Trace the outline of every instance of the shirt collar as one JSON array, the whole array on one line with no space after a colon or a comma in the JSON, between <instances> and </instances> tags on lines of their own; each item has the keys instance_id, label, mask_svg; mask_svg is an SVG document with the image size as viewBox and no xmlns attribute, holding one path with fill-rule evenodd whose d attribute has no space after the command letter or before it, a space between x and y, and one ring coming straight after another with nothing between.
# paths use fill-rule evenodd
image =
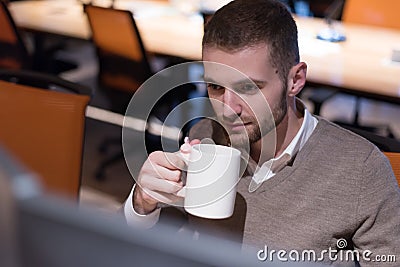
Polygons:
<instances>
[{"instance_id":1,"label":"shirt collar","mask_svg":"<svg viewBox=\"0 0 400 267\"><path fill-rule=\"evenodd\" d=\"M313 116L310 113L306 108L304 104L300 99L296 98L296 106L299 111L303 114L304 118L301 126L299 130L295 136L290 143L283 152L282 154L275 158L273 158L262 164L261 168L257 166L251 182L249 187L249 191L252 192L256 190L263 182L269 179L284 168L302 148L309 138L314 130L318 122L318 120Z\"/></svg>"},{"instance_id":2,"label":"shirt collar","mask_svg":"<svg viewBox=\"0 0 400 267\"><path fill-rule=\"evenodd\" d=\"M304 113L304 118L301 126L298 132L284 151L280 156L275 159L277 159L281 158L284 154L289 154L291 158L300 150L301 150L304 145L314 130L318 122L318 120L310 114L310 112L306 109L304 104L300 99L296 99L296 105L298 110L302 111L303 115Z\"/></svg>"}]
</instances>

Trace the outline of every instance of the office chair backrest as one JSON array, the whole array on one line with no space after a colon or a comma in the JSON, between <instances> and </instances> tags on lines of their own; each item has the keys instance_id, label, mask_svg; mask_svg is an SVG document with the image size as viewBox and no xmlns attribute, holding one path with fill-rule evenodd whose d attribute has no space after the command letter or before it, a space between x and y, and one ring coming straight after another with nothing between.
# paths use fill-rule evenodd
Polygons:
<instances>
[{"instance_id":1,"label":"office chair backrest","mask_svg":"<svg viewBox=\"0 0 400 267\"><path fill-rule=\"evenodd\" d=\"M9 81L15 83L39 88L66 91L78 94L92 96L93 94L92 90L86 86L66 80L54 75L33 71L25 70L4 70L0 69L0 80Z\"/></svg>"},{"instance_id":2,"label":"office chair backrest","mask_svg":"<svg viewBox=\"0 0 400 267\"><path fill-rule=\"evenodd\" d=\"M384 153L388 158L390 162L394 173L398 182L398 183L400 187L400 153L392 152L384 152Z\"/></svg>"},{"instance_id":3,"label":"office chair backrest","mask_svg":"<svg viewBox=\"0 0 400 267\"><path fill-rule=\"evenodd\" d=\"M14 69L18 69L29 68L31 63L29 55L25 45L17 29L14 21L7 7L7 4L2 0L0 0L0 68Z\"/></svg>"},{"instance_id":4,"label":"office chair backrest","mask_svg":"<svg viewBox=\"0 0 400 267\"><path fill-rule=\"evenodd\" d=\"M84 133L85 109L89 100L89 96L53 91L4 81L0 81L0 143L28 168L37 173L41 177L46 188L76 198L79 192L81 173Z\"/></svg>"},{"instance_id":5,"label":"office chair backrest","mask_svg":"<svg viewBox=\"0 0 400 267\"><path fill-rule=\"evenodd\" d=\"M383 27L400 29L399 11L400 9L400 1L396 0L384 0L386 1L378 0L346 0L345 3L343 13L342 20L346 22L361 24L367 24L367 25Z\"/></svg>"},{"instance_id":6,"label":"office chair backrest","mask_svg":"<svg viewBox=\"0 0 400 267\"><path fill-rule=\"evenodd\" d=\"M92 38L95 45L96 45L99 62L99 77L100 85L106 87L134 93L142 83L151 76L152 73L140 35L132 14L130 11L107 8L91 5L85 5L84 8L88 18L92 33Z\"/></svg>"}]
</instances>

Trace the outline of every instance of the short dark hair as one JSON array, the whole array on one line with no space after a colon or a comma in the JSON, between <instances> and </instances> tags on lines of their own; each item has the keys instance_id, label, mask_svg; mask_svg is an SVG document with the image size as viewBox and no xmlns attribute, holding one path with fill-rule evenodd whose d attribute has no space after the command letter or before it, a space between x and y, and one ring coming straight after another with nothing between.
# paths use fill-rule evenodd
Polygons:
<instances>
[{"instance_id":1,"label":"short dark hair","mask_svg":"<svg viewBox=\"0 0 400 267\"><path fill-rule=\"evenodd\" d=\"M276 0L236 0L229 3L217 11L205 26L202 44L203 48L212 47L234 52L246 48L265 43L269 46L270 50L269 57L273 66L277 69L282 82L286 82L288 73L292 66L296 65L299 61L299 54L297 32L297 26L291 14L285 5Z\"/></svg>"}]
</instances>

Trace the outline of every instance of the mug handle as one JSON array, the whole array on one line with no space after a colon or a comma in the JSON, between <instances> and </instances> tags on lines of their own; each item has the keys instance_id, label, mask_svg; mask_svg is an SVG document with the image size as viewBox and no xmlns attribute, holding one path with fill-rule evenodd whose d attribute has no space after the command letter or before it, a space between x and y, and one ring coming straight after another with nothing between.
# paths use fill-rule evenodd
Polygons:
<instances>
[{"instance_id":1,"label":"mug handle","mask_svg":"<svg viewBox=\"0 0 400 267\"><path fill-rule=\"evenodd\" d=\"M183 188L181 189L174 194L179 197L183 197L183 199L186 195L186 186L183 186L185 187L181 187Z\"/></svg>"},{"instance_id":2,"label":"mug handle","mask_svg":"<svg viewBox=\"0 0 400 267\"><path fill-rule=\"evenodd\" d=\"M186 164L188 164L190 155L190 152L185 152L179 151L178 154ZM186 186L183 186L182 189L181 189L174 194L179 197L183 197L184 198L186 194Z\"/></svg>"}]
</instances>

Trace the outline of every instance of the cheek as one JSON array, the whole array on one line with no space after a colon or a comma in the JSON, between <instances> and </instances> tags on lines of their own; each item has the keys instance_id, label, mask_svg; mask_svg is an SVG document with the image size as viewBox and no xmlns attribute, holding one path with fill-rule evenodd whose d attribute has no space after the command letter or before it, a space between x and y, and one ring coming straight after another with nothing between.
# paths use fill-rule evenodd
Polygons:
<instances>
[{"instance_id":1,"label":"cheek","mask_svg":"<svg viewBox=\"0 0 400 267\"><path fill-rule=\"evenodd\" d=\"M265 96L261 93L258 94L244 97L244 100L246 104L244 106L245 113L249 116L256 117L261 118L259 117L264 117L270 113L268 102Z\"/></svg>"},{"instance_id":2,"label":"cheek","mask_svg":"<svg viewBox=\"0 0 400 267\"><path fill-rule=\"evenodd\" d=\"M270 110L271 111L281 108L282 102L282 98L286 98L287 97L286 92L286 88L283 87L281 83L277 84L276 84L273 89L269 90L268 89L268 94L266 93L263 94L265 101L267 104Z\"/></svg>"},{"instance_id":3,"label":"cheek","mask_svg":"<svg viewBox=\"0 0 400 267\"><path fill-rule=\"evenodd\" d=\"M222 97L218 97L218 95L209 94L209 99L211 103L212 107L217 115L224 111L223 110L224 105L222 101Z\"/></svg>"}]
</instances>

